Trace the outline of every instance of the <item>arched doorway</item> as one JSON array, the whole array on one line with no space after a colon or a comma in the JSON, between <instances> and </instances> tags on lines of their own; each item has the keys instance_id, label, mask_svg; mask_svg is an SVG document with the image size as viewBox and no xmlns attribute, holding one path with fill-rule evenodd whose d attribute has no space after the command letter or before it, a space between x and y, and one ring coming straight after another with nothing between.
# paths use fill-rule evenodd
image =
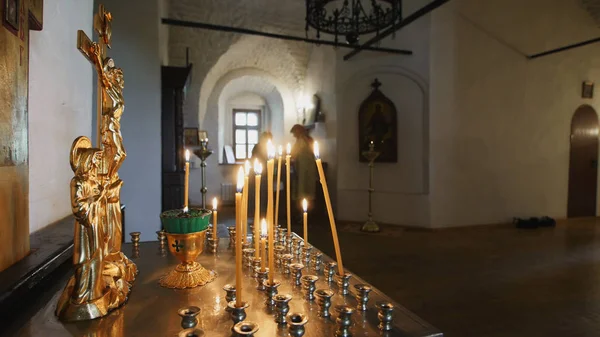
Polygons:
<instances>
[{"instance_id":1,"label":"arched doorway","mask_svg":"<svg viewBox=\"0 0 600 337\"><path fill-rule=\"evenodd\" d=\"M568 208L568 218L577 217L596 216L597 179L598 171L597 165L598 161L598 138L599 128L598 117L595 110L586 104L577 109L573 116L571 124L570 147L569 181Z\"/></svg>"}]
</instances>

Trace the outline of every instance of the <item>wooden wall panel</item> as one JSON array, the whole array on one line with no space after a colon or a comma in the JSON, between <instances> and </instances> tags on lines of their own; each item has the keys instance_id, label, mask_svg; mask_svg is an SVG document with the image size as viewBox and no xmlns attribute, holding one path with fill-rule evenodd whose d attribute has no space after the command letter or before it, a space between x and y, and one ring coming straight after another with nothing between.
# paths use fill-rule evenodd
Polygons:
<instances>
[{"instance_id":1,"label":"wooden wall panel","mask_svg":"<svg viewBox=\"0 0 600 337\"><path fill-rule=\"evenodd\" d=\"M28 86L29 25L30 21L34 23L34 29L41 29L42 17L42 3L38 0L0 0L0 20L2 24L0 28L0 83L0 272L26 255L29 249L28 188L28 120L27 112ZM5 12L5 8L15 8L17 11ZM29 11L30 6L36 10L37 14ZM14 16L7 15L14 12Z\"/></svg>"}]
</instances>

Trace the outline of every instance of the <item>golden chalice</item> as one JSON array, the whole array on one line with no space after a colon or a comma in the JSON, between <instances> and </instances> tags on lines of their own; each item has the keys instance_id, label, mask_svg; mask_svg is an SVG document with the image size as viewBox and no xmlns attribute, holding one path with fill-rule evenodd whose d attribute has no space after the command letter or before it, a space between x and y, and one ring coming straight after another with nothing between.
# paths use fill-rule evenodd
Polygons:
<instances>
[{"instance_id":1,"label":"golden chalice","mask_svg":"<svg viewBox=\"0 0 600 337\"><path fill-rule=\"evenodd\" d=\"M205 269L201 264L196 261L197 257L202 253L205 245L206 229L191 232L190 228L183 228L183 230L177 230L171 226L165 226L166 232L167 242L169 250L180 262L174 269L161 278L160 285L164 287L180 289L191 288L203 285L214 280L216 276L216 272ZM176 231L182 231L185 233L172 233ZM169 221L163 221L164 224ZM168 229L172 229L170 233Z\"/></svg>"}]
</instances>

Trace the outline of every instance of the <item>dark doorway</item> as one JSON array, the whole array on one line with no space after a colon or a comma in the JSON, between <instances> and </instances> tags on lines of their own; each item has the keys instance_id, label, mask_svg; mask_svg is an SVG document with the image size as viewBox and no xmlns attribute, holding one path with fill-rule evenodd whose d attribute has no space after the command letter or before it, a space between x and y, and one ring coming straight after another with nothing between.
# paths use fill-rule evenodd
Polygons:
<instances>
[{"instance_id":1,"label":"dark doorway","mask_svg":"<svg viewBox=\"0 0 600 337\"><path fill-rule=\"evenodd\" d=\"M599 128L598 117L594 109L587 104L578 108L573 116L571 124L570 147L569 181L568 208L568 217L587 217L596 216L597 177L598 171L597 167L598 159L598 132Z\"/></svg>"}]
</instances>

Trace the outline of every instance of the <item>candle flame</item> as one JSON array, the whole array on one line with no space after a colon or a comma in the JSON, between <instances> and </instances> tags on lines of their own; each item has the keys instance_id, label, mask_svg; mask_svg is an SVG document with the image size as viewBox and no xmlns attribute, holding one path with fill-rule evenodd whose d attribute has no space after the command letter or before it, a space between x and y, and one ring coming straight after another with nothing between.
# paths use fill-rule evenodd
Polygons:
<instances>
[{"instance_id":1,"label":"candle flame","mask_svg":"<svg viewBox=\"0 0 600 337\"><path fill-rule=\"evenodd\" d=\"M186 205L183 209L184 214L185 213L188 213L188 208Z\"/></svg>"},{"instance_id":2,"label":"candle flame","mask_svg":"<svg viewBox=\"0 0 600 337\"><path fill-rule=\"evenodd\" d=\"M291 144L289 143L287 143L286 150L287 155L290 155L291 153Z\"/></svg>"},{"instance_id":3,"label":"candle flame","mask_svg":"<svg viewBox=\"0 0 600 337\"><path fill-rule=\"evenodd\" d=\"M214 212L215 211L217 211L218 202L216 197L214 199L213 197L212 203Z\"/></svg>"},{"instance_id":4,"label":"candle flame","mask_svg":"<svg viewBox=\"0 0 600 337\"><path fill-rule=\"evenodd\" d=\"M267 144L267 148L268 158L270 160L274 158L275 156L275 147L271 141L270 139Z\"/></svg>"},{"instance_id":5,"label":"candle flame","mask_svg":"<svg viewBox=\"0 0 600 337\"><path fill-rule=\"evenodd\" d=\"M254 167L254 171L256 175L261 175L262 171L262 164L256 159L255 158Z\"/></svg>"},{"instance_id":6,"label":"candle flame","mask_svg":"<svg viewBox=\"0 0 600 337\"><path fill-rule=\"evenodd\" d=\"M189 150L186 149L185 154L185 159L188 163L190 159L190 154Z\"/></svg>"},{"instance_id":7,"label":"candle flame","mask_svg":"<svg viewBox=\"0 0 600 337\"><path fill-rule=\"evenodd\" d=\"M238 171L237 182L237 192L240 193L242 192L244 184L244 170L242 166L241 165Z\"/></svg>"},{"instance_id":8,"label":"candle flame","mask_svg":"<svg viewBox=\"0 0 600 337\"><path fill-rule=\"evenodd\" d=\"M278 149L278 153L279 157L282 157L283 153L283 147L280 145Z\"/></svg>"},{"instance_id":9,"label":"candle flame","mask_svg":"<svg viewBox=\"0 0 600 337\"><path fill-rule=\"evenodd\" d=\"M306 199L303 199L302 202L302 207L304 212L306 213L308 209L308 204Z\"/></svg>"},{"instance_id":10,"label":"candle flame","mask_svg":"<svg viewBox=\"0 0 600 337\"><path fill-rule=\"evenodd\" d=\"M252 166L249 160L246 160L245 165L245 174L247 177L250 173Z\"/></svg>"},{"instance_id":11,"label":"candle flame","mask_svg":"<svg viewBox=\"0 0 600 337\"><path fill-rule=\"evenodd\" d=\"M266 237L267 235L267 223L265 218L264 217L261 221L261 235L262 237Z\"/></svg>"},{"instance_id":12,"label":"candle flame","mask_svg":"<svg viewBox=\"0 0 600 337\"><path fill-rule=\"evenodd\" d=\"M316 159L320 159L319 146L317 141L314 141L314 154Z\"/></svg>"}]
</instances>

